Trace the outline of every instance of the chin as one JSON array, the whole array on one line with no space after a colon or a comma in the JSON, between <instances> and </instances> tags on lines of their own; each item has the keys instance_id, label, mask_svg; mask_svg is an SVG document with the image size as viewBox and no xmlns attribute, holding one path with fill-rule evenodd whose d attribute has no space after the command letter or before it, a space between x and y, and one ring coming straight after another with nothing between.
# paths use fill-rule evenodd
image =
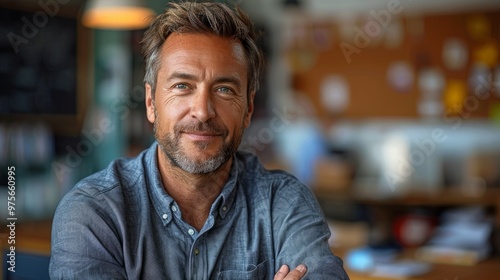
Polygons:
<instances>
[{"instance_id":1,"label":"chin","mask_svg":"<svg viewBox=\"0 0 500 280\"><path fill-rule=\"evenodd\" d=\"M197 151L199 152L191 153L186 153L185 155L193 162L195 162L201 164L206 161L210 160L219 156L219 152L212 152L208 153L207 151Z\"/></svg>"}]
</instances>

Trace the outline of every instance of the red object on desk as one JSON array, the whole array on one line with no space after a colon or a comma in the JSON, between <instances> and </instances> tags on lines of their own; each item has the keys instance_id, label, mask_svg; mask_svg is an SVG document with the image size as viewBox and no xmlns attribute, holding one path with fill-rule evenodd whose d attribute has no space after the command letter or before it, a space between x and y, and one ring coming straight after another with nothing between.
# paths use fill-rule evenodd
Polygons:
<instances>
[{"instance_id":1,"label":"red object on desk","mask_svg":"<svg viewBox=\"0 0 500 280\"><path fill-rule=\"evenodd\" d=\"M404 247L417 247L423 245L430 237L433 231L435 226L435 222L433 218L425 215L411 214L399 216L394 223L393 230L394 236L399 243Z\"/></svg>"}]
</instances>

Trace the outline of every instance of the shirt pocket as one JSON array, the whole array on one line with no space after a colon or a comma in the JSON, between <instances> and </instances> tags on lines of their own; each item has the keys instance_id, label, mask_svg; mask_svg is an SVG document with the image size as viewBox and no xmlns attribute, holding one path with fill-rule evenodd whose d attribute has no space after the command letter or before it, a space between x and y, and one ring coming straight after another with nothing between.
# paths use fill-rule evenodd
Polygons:
<instances>
[{"instance_id":1,"label":"shirt pocket","mask_svg":"<svg viewBox=\"0 0 500 280\"><path fill-rule=\"evenodd\" d=\"M270 265L272 265L272 260L267 260L255 266L251 265L250 270L244 271L233 270L223 271L220 272L217 279L222 280L236 280L234 279L243 280L247 279L250 280L271 279L274 277L274 273L271 271Z\"/></svg>"}]
</instances>

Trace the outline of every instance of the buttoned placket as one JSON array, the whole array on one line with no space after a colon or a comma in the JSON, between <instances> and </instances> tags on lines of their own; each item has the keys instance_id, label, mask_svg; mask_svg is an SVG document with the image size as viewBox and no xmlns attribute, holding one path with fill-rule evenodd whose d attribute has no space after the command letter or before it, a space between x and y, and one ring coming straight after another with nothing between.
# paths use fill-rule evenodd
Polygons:
<instances>
[{"instance_id":1,"label":"buttoned placket","mask_svg":"<svg viewBox=\"0 0 500 280\"><path fill-rule=\"evenodd\" d=\"M178 236L186 241L187 241L187 249L189 250L187 266L188 270L186 275L188 279L206 279L210 278L208 265L209 265L208 255L209 255L207 243L210 242L204 237L208 236L204 233L208 231L215 225L215 220L224 219L227 215L230 209L225 196L220 196L214 203L214 207L208 218L207 223L203 229L199 232L183 220L182 217L181 212L175 201L171 201L167 204L166 208L162 207L162 211L159 216L161 217L165 226L174 220L178 227L183 233L183 237Z\"/></svg>"},{"instance_id":2,"label":"buttoned placket","mask_svg":"<svg viewBox=\"0 0 500 280\"><path fill-rule=\"evenodd\" d=\"M190 254L189 264L190 272L190 279L209 279L208 270L208 252L206 236L206 232L210 230L214 225L217 215L217 211L215 211L209 215L206 226L196 237L191 247ZM224 205L220 207L218 212L225 215L229 208ZM195 236L196 232L193 228L187 231L191 236Z\"/></svg>"},{"instance_id":3,"label":"buttoned placket","mask_svg":"<svg viewBox=\"0 0 500 280\"><path fill-rule=\"evenodd\" d=\"M194 228L184 221L177 205L173 202L169 205L170 215L168 212L163 214L162 217L163 220L170 220L175 217L178 222L179 228L183 233L187 235L188 246L189 250L188 269L188 279L205 279L208 277L203 273L207 270L206 266L207 266L206 254L201 254L205 249L203 242L200 242L202 234L199 234ZM179 236L179 238L185 238L185 236L183 237Z\"/></svg>"},{"instance_id":4,"label":"buttoned placket","mask_svg":"<svg viewBox=\"0 0 500 280\"><path fill-rule=\"evenodd\" d=\"M207 270L208 263L205 238L201 234L194 242L192 245L190 255L190 266L191 270L190 275L191 275L190 279L208 279Z\"/></svg>"}]
</instances>

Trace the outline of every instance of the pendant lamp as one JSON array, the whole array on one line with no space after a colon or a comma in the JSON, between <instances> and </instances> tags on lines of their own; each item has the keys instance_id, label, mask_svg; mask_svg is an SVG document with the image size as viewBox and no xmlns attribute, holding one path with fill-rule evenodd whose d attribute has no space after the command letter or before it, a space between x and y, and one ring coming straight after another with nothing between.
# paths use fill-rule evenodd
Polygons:
<instances>
[{"instance_id":1,"label":"pendant lamp","mask_svg":"<svg viewBox=\"0 0 500 280\"><path fill-rule=\"evenodd\" d=\"M147 27L151 19L155 14L153 10L149 8L140 0L88 0L82 18L82 24L87 27L98 29L110 29L127 30L142 29Z\"/></svg>"}]
</instances>

